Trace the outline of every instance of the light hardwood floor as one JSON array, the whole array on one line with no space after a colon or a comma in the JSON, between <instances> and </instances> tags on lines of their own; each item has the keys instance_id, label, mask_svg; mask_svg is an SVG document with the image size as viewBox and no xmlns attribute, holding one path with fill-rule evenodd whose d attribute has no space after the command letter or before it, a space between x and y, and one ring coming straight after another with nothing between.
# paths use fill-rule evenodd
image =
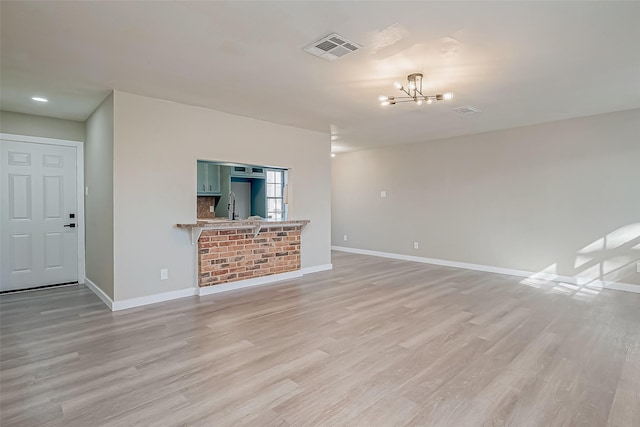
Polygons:
<instances>
[{"instance_id":1,"label":"light hardwood floor","mask_svg":"<svg viewBox=\"0 0 640 427\"><path fill-rule=\"evenodd\" d=\"M584 288L542 281L334 252L334 270L252 290L190 298L112 313L84 286L1 296L1 427L18 426L188 425L323 426L640 426L640 294Z\"/></svg>"}]
</instances>

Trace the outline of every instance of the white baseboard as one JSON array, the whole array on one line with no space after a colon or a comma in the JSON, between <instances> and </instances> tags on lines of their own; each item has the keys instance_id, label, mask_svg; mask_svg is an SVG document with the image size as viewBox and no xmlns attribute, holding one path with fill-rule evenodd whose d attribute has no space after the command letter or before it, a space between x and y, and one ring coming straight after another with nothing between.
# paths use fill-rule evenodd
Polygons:
<instances>
[{"instance_id":1,"label":"white baseboard","mask_svg":"<svg viewBox=\"0 0 640 427\"><path fill-rule=\"evenodd\" d=\"M289 272L254 278L233 282L216 285L207 286L198 288L198 295L203 296L223 292L268 284L284 280L302 277L302 270L297 270L295 271Z\"/></svg>"},{"instance_id":2,"label":"white baseboard","mask_svg":"<svg viewBox=\"0 0 640 427\"><path fill-rule=\"evenodd\" d=\"M333 265L331 263L315 266L303 268L301 270L303 275L315 273L324 271L331 270L333 269Z\"/></svg>"},{"instance_id":3,"label":"white baseboard","mask_svg":"<svg viewBox=\"0 0 640 427\"><path fill-rule=\"evenodd\" d=\"M90 289L113 311L117 311L186 297L197 295L201 296L256 286L265 285L284 280L302 277L304 275L333 269L332 263L323 265L308 267L300 270L245 280L199 288L189 288L125 300L114 301L108 296L93 282L85 277L85 284Z\"/></svg>"},{"instance_id":4,"label":"white baseboard","mask_svg":"<svg viewBox=\"0 0 640 427\"><path fill-rule=\"evenodd\" d=\"M177 290L142 297L123 300L113 302L112 311L116 311L162 302L197 295L197 291L194 287Z\"/></svg>"},{"instance_id":5,"label":"white baseboard","mask_svg":"<svg viewBox=\"0 0 640 427\"><path fill-rule=\"evenodd\" d=\"M602 284L604 288L609 289L623 291L638 293L640 293L640 285L629 284L618 282L614 282L606 281Z\"/></svg>"},{"instance_id":6,"label":"white baseboard","mask_svg":"<svg viewBox=\"0 0 640 427\"><path fill-rule=\"evenodd\" d=\"M84 284L89 289L106 305L111 310L113 310L113 302L109 296L104 293L105 292L93 282L89 279L85 277Z\"/></svg>"},{"instance_id":7,"label":"white baseboard","mask_svg":"<svg viewBox=\"0 0 640 427\"><path fill-rule=\"evenodd\" d=\"M581 277L564 276L540 272L537 272L474 264L422 257L361 249L337 246L332 246L331 250L402 260L451 267L486 272L545 280L562 282L579 285L585 285L587 284L608 289L640 293L640 285L626 284L626 283L597 280Z\"/></svg>"}]
</instances>

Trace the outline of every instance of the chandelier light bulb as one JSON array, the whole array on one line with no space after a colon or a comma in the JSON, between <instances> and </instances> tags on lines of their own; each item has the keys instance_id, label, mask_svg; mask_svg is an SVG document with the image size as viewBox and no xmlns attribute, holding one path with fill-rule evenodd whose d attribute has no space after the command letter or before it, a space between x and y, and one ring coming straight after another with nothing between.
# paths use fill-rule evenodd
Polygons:
<instances>
[{"instance_id":1,"label":"chandelier light bulb","mask_svg":"<svg viewBox=\"0 0 640 427\"><path fill-rule=\"evenodd\" d=\"M429 94L425 94L422 92L423 88L423 73L412 73L407 76L407 86L403 86L400 82L394 82L394 87L403 93L392 96L386 96L382 95L377 98L382 106L393 105L397 103L405 103L412 102L420 106L425 103L428 104L432 104L437 101L450 100L454 97L452 92Z\"/></svg>"}]
</instances>

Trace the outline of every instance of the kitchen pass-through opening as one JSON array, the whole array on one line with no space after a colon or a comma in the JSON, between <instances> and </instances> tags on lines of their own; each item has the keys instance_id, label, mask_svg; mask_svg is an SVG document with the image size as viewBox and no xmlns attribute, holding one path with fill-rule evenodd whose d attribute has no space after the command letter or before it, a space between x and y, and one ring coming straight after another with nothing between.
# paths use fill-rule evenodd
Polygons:
<instances>
[{"instance_id":1,"label":"kitchen pass-through opening","mask_svg":"<svg viewBox=\"0 0 640 427\"><path fill-rule=\"evenodd\" d=\"M248 219L286 220L288 216L288 187L289 173L288 169L275 167L197 160L197 218L201 220L222 219L231 219L235 220Z\"/></svg>"}]
</instances>

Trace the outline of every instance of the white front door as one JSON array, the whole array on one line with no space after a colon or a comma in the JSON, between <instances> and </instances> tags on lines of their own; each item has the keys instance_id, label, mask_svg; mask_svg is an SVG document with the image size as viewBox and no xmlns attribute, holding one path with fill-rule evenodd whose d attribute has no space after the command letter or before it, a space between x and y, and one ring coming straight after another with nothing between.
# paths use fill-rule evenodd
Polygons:
<instances>
[{"instance_id":1,"label":"white front door","mask_svg":"<svg viewBox=\"0 0 640 427\"><path fill-rule=\"evenodd\" d=\"M24 142L9 141L2 139L1 150L1 236L0 255L1 261L0 291L24 289L55 284L78 282L78 248L77 151L76 147Z\"/></svg>"}]
</instances>

